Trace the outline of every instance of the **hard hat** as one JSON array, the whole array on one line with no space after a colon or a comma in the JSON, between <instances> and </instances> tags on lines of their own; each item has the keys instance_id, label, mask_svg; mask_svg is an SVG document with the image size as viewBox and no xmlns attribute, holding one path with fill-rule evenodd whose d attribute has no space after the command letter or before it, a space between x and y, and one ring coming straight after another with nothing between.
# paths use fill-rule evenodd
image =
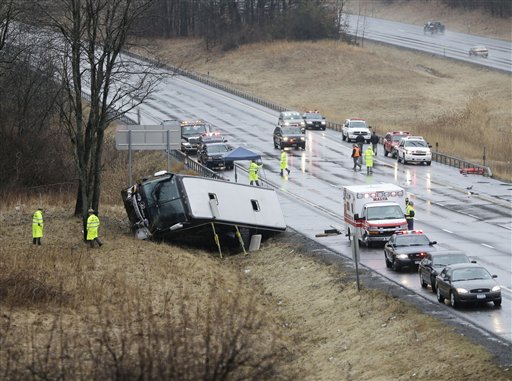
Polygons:
<instances>
[{"instance_id":1,"label":"hard hat","mask_svg":"<svg viewBox=\"0 0 512 381\"><path fill-rule=\"evenodd\" d=\"M413 206L414 205L413 201L409 201L409 205Z\"/></svg>"}]
</instances>

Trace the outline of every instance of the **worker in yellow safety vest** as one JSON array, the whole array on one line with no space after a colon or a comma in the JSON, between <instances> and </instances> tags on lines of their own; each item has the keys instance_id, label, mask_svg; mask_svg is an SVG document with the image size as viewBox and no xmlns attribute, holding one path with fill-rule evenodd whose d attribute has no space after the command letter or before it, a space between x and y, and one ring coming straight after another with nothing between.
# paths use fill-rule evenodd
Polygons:
<instances>
[{"instance_id":1,"label":"worker in yellow safety vest","mask_svg":"<svg viewBox=\"0 0 512 381\"><path fill-rule=\"evenodd\" d=\"M93 248L94 246L94 242L97 242L100 247L102 246L102 242L100 241L98 232L100 224L100 220L99 219L95 214L93 209L89 209L88 212L87 227L86 225L87 231L87 236L86 238L89 243L90 247Z\"/></svg>"},{"instance_id":2,"label":"worker in yellow safety vest","mask_svg":"<svg viewBox=\"0 0 512 381\"><path fill-rule=\"evenodd\" d=\"M34 212L33 216L32 225L32 230L33 244L36 245L41 245L41 239L43 236L43 208L39 208Z\"/></svg>"},{"instance_id":3,"label":"worker in yellow safety vest","mask_svg":"<svg viewBox=\"0 0 512 381\"><path fill-rule=\"evenodd\" d=\"M371 146L367 146L369 147L364 151L364 156L366 164L367 170L367 175L369 175L373 173L373 158L375 155L375 154Z\"/></svg>"},{"instance_id":4,"label":"worker in yellow safety vest","mask_svg":"<svg viewBox=\"0 0 512 381\"><path fill-rule=\"evenodd\" d=\"M406 207L406 211L405 216L407 222L408 228L408 230L413 230L414 228L414 220L415 214L414 205L413 201L409 201Z\"/></svg>"},{"instance_id":5,"label":"worker in yellow safety vest","mask_svg":"<svg viewBox=\"0 0 512 381\"><path fill-rule=\"evenodd\" d=\"M260 186L259 181L259 171L262 166L263 165L257 165L256 160L252 160L250 165L249 168L249 175L250 185L253 185L254 182L257 186Z\"/></svg>"},{"instance_id":6,"label":"worker in yellow safety vest","mask_svg":"<svg viewBox=\"0 0 512 381\"><path fill-rule=\"evenodd\" d=\"M290 170L288 168L288 156L285 150L283 149L281 150L280 163L280 175L283 176L283 171L286 170L288 174L290 174Z\"/></svg>"}]
</instances>

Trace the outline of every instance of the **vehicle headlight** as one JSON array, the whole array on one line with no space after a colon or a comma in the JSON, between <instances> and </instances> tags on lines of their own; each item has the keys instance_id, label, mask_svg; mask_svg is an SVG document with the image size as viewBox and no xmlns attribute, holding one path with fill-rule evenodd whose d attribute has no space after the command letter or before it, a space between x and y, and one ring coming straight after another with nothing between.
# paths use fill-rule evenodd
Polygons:
<instances>
[{"instance_id":1,"label":"vehicle headlight","mask_svg":"<svg viewBox=\"0 0 512 381\"><path fill-rule=\"evenodd\" d=\"M397 257L399 259L408 259L408 255L406 254L398 254Z\"/></svg>"},{"instance_id":2,"label":"vehicle headlight","mask_svg":"<svg viewBox=\"0 0 512 381\"><path fill-rule=\"evenodd\" d=\"M207 160L211 160L214 158L211 156L207 156Z\"/></svg>"},{"instance_id":3,"label":"vehicle headlight","mask_svg":"<svg viewBox=\"0 0 512 381\"><path fill-rule=\"evenodd\" d=\"M291 123L288 122L284 122L284 125L287 126Z\"/></svg>"},{"instance_id":4,"label":"vehicle headlight","mask_svg":"<svg viewBox=\"0 0 512 381\"><path fill-rule=\"evenodd\" d=\"M288 141L288 137L283 137L283 141Z\"/></svg>"},{"instance_id":5,"label":"vehicle headlight","mask_svg":"<svg viewBox=\"0 0 512 381\"><path fill-rule=\"evenodd\" d=\"M495 286L491 289L491 291L496 292L501 290L501 287L497 285Z\"/></svg>"},{"instance_id":6,"label":"vehicle headlight","mask_svg":"<svg viewBox=\"0 0 512 381\"><path fill-rule=\"evenodd\" d=\"M312 124L314 122L310 121L305 122L308 124Z\"/></svg>"},{"instance_id":7,"label":"vehicle headlight","mask_svg":"<svg viewBox=\"0 0 512 381\"><path fill-rule=\"evenodd\" d=\"M187 142L183 142L181 143L185 146L191 146L191 144Z\"/></svg>"},{"instance_id":8,"label":"vehicle headlight","mask_svg":"<svg viewBox=\"0 0 512 381\"><path fill-rule=\"evenodd\" d=\"M463 288L456 288L457 293L460 294L464 294L468 293L468 290Z\"/></svg>"},{"instance_id":9,"label":"vehicle headlight","mask_svg":"<svg viewBox=\"0 0 512 381\"><path fill-rule=\"evenodd\" d=\"M371 231L379 231L379 228L377 227L369 227L368 230Z\"/></svg>"},{"instance_id":10,"label":"vehicle headlight","mask_svg":"<svg viewBox=\"0 0 512 381\"><path fill-rule=\"evenodd\" d=\"M324 125L326 124L326 121L322 121L321 124Z\"/></svg>"},{"instance_id":11,"label":"vehicle headlight","mask_svg":"<svg viewBox=\"0 0 512 381\"><path fill-rule=\"evenodd\" d=\"M305 140L305 137L302 137L300 138L302 142L303 141Z\"/></svg>"},{"instance_id":12,"label":"vehicle headlight","mask_svg":"<svg viewBox=\"0 0 512 381\"><path fill-rule=\"evenodd\" d=\"M305 124L304 120L303 122L302 120L300 123L301 126L304 126Z\"/></svg>"}]
</instances>

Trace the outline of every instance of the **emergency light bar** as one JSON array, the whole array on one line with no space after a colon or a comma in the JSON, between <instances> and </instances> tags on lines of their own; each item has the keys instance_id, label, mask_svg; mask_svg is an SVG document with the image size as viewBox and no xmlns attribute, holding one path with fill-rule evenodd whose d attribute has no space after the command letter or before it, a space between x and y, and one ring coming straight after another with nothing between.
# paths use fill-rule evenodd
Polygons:
<instances>
[{"instance_id":1,"label":"emergency light bar","mask_svg":"<svg viewBox=\"0 0 512 381\"><path fill-rule=\"evenodd\" d=\"M397 196L401 197L405 194L404 193L403 191L393 191L389 192L373 192L357 193L357 199L368 198L373 198L392 197L397 197Z\"/></svg>"},{"instance_id":2,"label":"emergency light bar","mask_svg":"<svg viewBox=\"0 0 512 381\"><path fill-rule=\"evenodd\" d=\"M396 233L398 235L415 234L423 234L423 230L404 230Z\"/></svg>"}]
</instances>

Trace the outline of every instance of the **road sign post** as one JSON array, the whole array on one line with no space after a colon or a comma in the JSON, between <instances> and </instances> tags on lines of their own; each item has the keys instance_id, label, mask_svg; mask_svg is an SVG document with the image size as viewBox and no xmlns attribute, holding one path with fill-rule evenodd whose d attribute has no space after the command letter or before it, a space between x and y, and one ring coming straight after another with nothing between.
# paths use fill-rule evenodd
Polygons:
<instances>
[{"instance_id":1,"label":"road sign post","mask_svg":"<svg viewBox=\"0 0 512 381\"><path fill-rule=\"evenodd\" d=\"M133 185L132 172L132 150L158 150L165 151L167 156L167 171L170 171L170 150L177 150L181 148L181 127L178 125L131 125L129 126L122 126L117 129L116 134L116 146L117 150L128 150L128 169L130 186Z\"/></svg>"},{"instance_id":2,"label":"road sign post","mask_svg":"<svg viewBox=\"0 0 512 381\"><path fill-rule=\"evenodd\" d=\"M360 290L359 269L359 257L360 259L359 250L359 243L354 231L351 231L351 242L352 258L355 264L356 276L356 281L358 293Z\"/></svg>"}]
</instances>

